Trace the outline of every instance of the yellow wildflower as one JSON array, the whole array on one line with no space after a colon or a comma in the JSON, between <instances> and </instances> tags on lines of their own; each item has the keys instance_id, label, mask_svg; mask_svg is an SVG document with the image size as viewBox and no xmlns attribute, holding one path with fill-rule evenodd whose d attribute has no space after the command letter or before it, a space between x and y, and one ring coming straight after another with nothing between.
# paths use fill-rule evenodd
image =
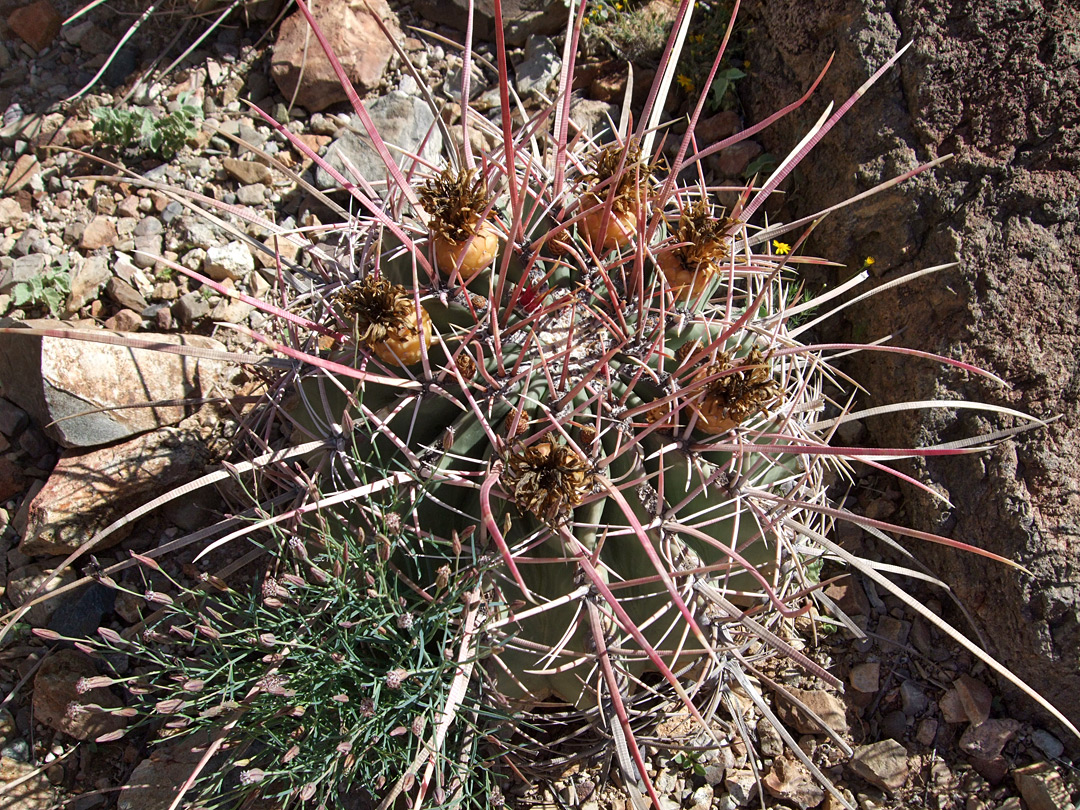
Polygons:
<instances>
[{"instance_id":1,"label":"yellow wildflower","mask_svg":"<svg viewBox=\"0 0 1080 810\"><path fill-rule=\"evenodd\" d=\"M864 260L863 267L868 267L875 264L875 260L873 256L867 256Z\"/></svg>"},{"instance_id":2,"label":"yellow wildflower","mask_svg":"<svg viewBox=\"0 0 1080 810\"><path fill-rule=\"evenodd\" d=\"M777 240L773 240L772 244L775 252L778 255L788 255L791 251L791 246L787 243L781 242Z\"/></svg>"},{"instance_id":3,"label":"yellow wildflower","mask_svg":"<svg viewBox=\"0 0 1080 810\"><path fill-rule=\"evenodd\" d=\"M694 83L692 79L685 74L679 74L676 79L677 82L686 92L691 93L694 89Z\"/></svg>"}]
</instances>

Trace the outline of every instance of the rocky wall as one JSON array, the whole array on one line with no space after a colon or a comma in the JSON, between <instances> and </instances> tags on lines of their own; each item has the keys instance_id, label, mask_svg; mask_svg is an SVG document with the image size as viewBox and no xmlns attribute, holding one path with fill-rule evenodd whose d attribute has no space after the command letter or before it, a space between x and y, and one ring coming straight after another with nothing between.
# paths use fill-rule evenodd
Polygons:
<instances>
[{"instance_id":1,"label":"rocky wall","mask_svg":"<svg viewBox=\"0 0 1080 810\"><path fill-rule=\"evenodd\" d=\"M812 235L807 252L847 262L849 276L870 255L878 284L935 264L959 261L959 266L873 298L833 324L831 338L869 340L895 333L893 342L976 363L1005 378L1007 386L896 355L865 354L845 367L872 392L860 404L867 407L901 399L969 399L1000 404L1055 421L1045 429L1020 435L981 455L929 459L905 466L949 498L951 508L913 491L906 492L910 524L982 547L1021 563L1030 573L946 548L908 544L952 585L997 657L1080 724L1080 444L1080 233L1077 208L1080 192L1080 13L1074 4L1009 0L945 2L756 0L747 10L752 78L743 85L747 117L755 121L803 93L834 51L834 62L815 100L763 136L765 147L777 155L792 146L830 100L841 103L905 42L913 47L825 139L788 185L787 218L808 213L851 196L920 163L951 153L952 161L894 191L829 217ZM970 415L936 412L868 419L871 441L882 447L929 445L1014 424L981 411ZM1029 701L1012 700L1017 716L1034 711Z\"/></svg>"}]
</instances>

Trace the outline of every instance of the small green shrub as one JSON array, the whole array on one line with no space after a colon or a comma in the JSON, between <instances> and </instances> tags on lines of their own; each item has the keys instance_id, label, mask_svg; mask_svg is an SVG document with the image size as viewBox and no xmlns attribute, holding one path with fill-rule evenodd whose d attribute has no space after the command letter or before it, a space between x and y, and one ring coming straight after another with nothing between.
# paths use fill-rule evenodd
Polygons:
<instances>
[{"instance_id":1,"label":"small green shrub","mask_svg":"<svg viewBox=\"0 0 1080 810\"><path fill-rule=\"evenodd\" d=\"M66 256L60 256L55 267L51 267L43 273L28 280L15 284L13 288L13 304L18 307L32 307L43 306L52 317L58 317L63 309L65 300L70 292L70 266Z\"/></svg>"},{"instance_id":2,"label":"small green shrub","mask_svg":"<svg viewBox=\"0 0 1080 810\"><path fill-rule=\"evenodd\" d=\"M232 586L210 575L192 588L172 578L151 558L139 555L142 586L103 581L134 598L145 600L148 615L136 634L103 629L91 649L125 654L135 665L130 672L100 679L128 691L126 715L139 717L134 726L163 723L173 733L205 732L211 737L224 724L236 721L236 730L223 750L227 762L215 762L199 775L195 792L206 810L236 806L254 794L274 800L332 803L348 795L368 801L409 768L438 724L457 671L458 632L474 582L446 575L445 586L425 601L385 564L392 545L419 542L408 527L389 526L373 536L348 525L329 535L325 521L297 531L328 541L308 559L308 572L298 568ZM466 805L494 788L494 775L485 767L472 771L457 769ZM450 751L470 750L469 762L482 761L481 736L461 722L449 730ZM471 697L464 713L480 711ZM275 532L283 544L296 535Z\"/></svg>"},{"instance_id":3,"label":"small green shrub","mask_svg":"<svg viewBox=\"0 0 1080 810\"><path fill-rule=\"evenodd\" d=\"M657 63L670 34L672 17L659 13L647 5L629 0L601 0L587 8L584 32L586 39L603 42L617 57L636 63Z\"/></svg>"},{"instance_id":4,"label":"small green shrub","mask_svg":"<svg viewBox=\"0 0 1080 810\"><path fill-rule=\"evenodd\" d=\"M187 94L181 94L178 109L161 117L156 117L150 109L121 110L110 108L100 108L94 111L95 118L94 131L105 143L120 149L136 147L152 153L165 160L171 159L198 131L198 122L202 117L201 108L189 102Z\"/></svg>"},{"instance_id":5,"label":"small green shrub","mask_svg":"<svg viewBox=\"0 0 1080 810\"><path fill-rule=\"evenodd\" d=\"M665 13L640 0L601 0L589 5L586 11L584 33L587 42L601 42L617 57L639 64L657 64L671 33L675 10ZM694 13L699 21L687 39L676 76L676 84L690 97L703 92L715 54L724 38L733 7L729 0L697 0ZM736 107L735 83L748 75L735 64L743 65L741 29L736 25L720 68L708 89L707 111L715 112Z\"/></svg>"},{"instance_id":6,"label":"small green shrub","mask_svg":"<svg viewBox=\"0 0 1080 810\"><path fill-rule=\"evenodd\" d=\"M735 82L746 77L746 73L735 67L729 67L718 72L714 79L710 88L709 105L715 110L723 109L727 100L728 93L734 86Z\"/></svg>"},{"instance_id":7,"label":"small green shrub","mask_svg":"<svg viewBox=\"0 0 1080 810\"><path fill-rule=\"evenodd\" d=\"M743 173L743 177L747 179L751 179L758 175L766 175L770 173L775 166L777 161L771 153L766 152L753 159L747 166Z\"/></svg>"}]
</instances>

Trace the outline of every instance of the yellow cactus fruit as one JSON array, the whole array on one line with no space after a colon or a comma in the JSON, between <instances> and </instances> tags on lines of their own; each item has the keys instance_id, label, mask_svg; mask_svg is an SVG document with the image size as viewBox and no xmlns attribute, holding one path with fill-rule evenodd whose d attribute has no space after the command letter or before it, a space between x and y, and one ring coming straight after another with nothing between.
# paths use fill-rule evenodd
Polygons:
<instances>
[{"instance_id":1,"label":"yellow cactus fruit","mask_svg":"<svg viewBox=\"0 0 1080 810\"><path fill-rule=\"evenodd\" d=\"M385 363L406 366L418 363L422 360L425 347L430 345L432 333L432 321L426 310L420 306L421 327L417 329L415 308L405 316L405 323L398 329L392 332L384 339L371 346L373 352ZM423 334L423 342L421 342L421 330Z\"/></svg>"},{"instance_id":2,"label":"yellow cactus fruit","mask_svg":"<svg viewBox=\"0 0 1080 810\"><path fill-rule=\"evenodd\" d=\"M444 274L451 275L461 259L460 275L466 283L491 264L498 251L499 231L484 215L490 215L490 199L483 176L478 176L476 170L454 169L448 166L442 173L429 179L419 191L421 203L430 216L430 227L437 265Z\"/></svg>"},{"instance_id":3,"label":"yellow cactus fruit","mask_svg":"<svg viewBox=\"0 0 1080 810\"><path fill-rule=\"evenodd\" d=\"M368 276L338 293L335 301L344 316L353 320L357 340L373 352L386 363L406 366L419 362L423 356L423 347L430 345L432 332L431 318L423 307L419 307L421 325L417 326L417 308L412 294L406 287L392 284L382 277ZM420 337L423 332L423 343Z\"/></svg>"},{"instance_id":4,"label":"yellow cactus fruit","mask_svg":"<svg viewBox=\"0 0 1080 810\"><path fill-rule=\"evenodd\" d=\"M722 262L729 254L729 235L737 224L736 220L725 216L713 217L711 207L705 199L690 204L682 211L674 236L676 246L657 255L656 260L661 272L678 300L691 301L699 297L706 291L711 280L720 271Z\"/></svg>"},{"instance_id":5,"label":"yellow cactus fruit","mask_svg":"<svg viewBox=\"0 0 1080 810\"><path fill-rule=\"evenodd\" d=\"M700 297L706 290L714 274L714 267L709 264L703 264L694 269L688 268L682 259L675 251L658 254L656 258L657 263L669 286L675 295L676 300L691 301Z\"/></svg>"},{"instance_id":6,"label":"yellow cactus fruit","mask_svg":"<svg viewBox=\"0 0 1080 810\"><path fill-rule=\"evenodd\" d=\"M589 170L581 180L591 184L594 190L587 190L580 199L581 210L586 211L578 226L595 250L605 252L626 246L637 235L639 224L647 213L647 201L653 186L652 175L655 166L644 161L640 146L634 138L622 145L616 144L603 148L588 159ZM603 244L599 242L603 231Z\"/></svg>"},{"instance_id":7,"label":"yellow cactus fruit","mask_svg":"<svg viewBox=\"0 0 1080 810\"><path fill-rule=\"evenodd\" d=\"M498 252L499 240L498 231L492 223L488 222L470 224L473 233L461 240L454 240L440 232L432 232L437 267L450 276L460 261L460 274L462 281L466 283L491 264Z\"/></svg>"},{"instance_id":8,"label":"yellow cactus fruit","mask_svg":"<svg viewBox=\"0 0 1080 810\"><path fill-rule=\"evenodd\" d=\"M605 252L623 247L630 243L638 233L638 225L640 217L640 209L635 203L620 211L614 204L608 213L605 204L590 194L583 201L583 206L594 209L581 219L581 230L595 250ZM606 233L604 230L605 217L607 222ZM602 232L604 232L602 244L600 242Z\"/></svg>"}]
</instances>

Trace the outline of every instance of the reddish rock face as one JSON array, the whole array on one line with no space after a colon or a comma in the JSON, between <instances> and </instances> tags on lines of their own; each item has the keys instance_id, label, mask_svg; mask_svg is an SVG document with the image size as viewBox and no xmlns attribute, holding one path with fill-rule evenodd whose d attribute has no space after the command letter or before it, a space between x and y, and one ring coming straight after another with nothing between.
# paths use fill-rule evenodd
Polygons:
<instances>
[{"instance_id":1,"label":"reddish rock face","mask_svg":"<svg viewBox=\"0 0 1080 810\"><path fill-rule=\"evenodd\" d=\"M42 489L25 503L15 520L23 534L19 549L28 555L68 555L126 512L168 490L197 477L207 460L207 452L198 436L177 430L146 433L124 442L88 452L69 451L64 454ZM96 547L107 548L121 541L131 530L124 526Z\"/></svg>"},{"instance_id":2,"label":"reddish rock face","mask_svg":"<svg viewBox=\"0 0 1080 810\"><path fill-rule=\"evenodd\" d=\"M972 5L964 15L943 1L869 6L858 0L806 3L799 0L758 0L748 11L758 33L747 46L752 76L742 87L752 121L803 93L834 52L836 56L815 101L762 134L767 151L785 154L820 114L826 99L846 100L896 49L911 41L912 48L821 142L790 184L785 220L815 212L930 159L952 153L953 159L908 184L827 218L810 238L810 252L847 263L849 275L870 255L882 283L915 270L959 260L960 266L887 292L848 310L821 338L867 341L898 333L894 343L955 357L995 371L1008 385L889 355L865 353L844 368L875 396L858 403L864 407L904 400L959 398L991 402L1057 421L1043 429L1018 435L984 454L928 459L902 467L945 494L952 508L912 490L905 492L911 525L980 546L1024 565L1027 571L931 544L908 544L948 583L974 616L977 632L995 656L1071 718L1080 717L1080 470L1074 459L1080 454L1080 277L1075 270L1080 244L1076 202L1080 194L1080 80L1075 34L1080 18L1075 6L1018 6L998 0ZM1013 425L1009 419L992 416L923 411L866 420L870 443L883 447L926 446ZM1035 705L1006 688L1014 716L1032 715Z\"/></svg>"},{"instance_id":3,"label":"reddish rock face","mask_svg":"<svg viewBox=\"0 0 1080 810\"><path fill-rule=\"evenodd\" d=\"M37 52L45 48L55 39L60 30L62 19L60 15L47 0L39 0L32 4L15 10L8 18L8 24L13 32L25 41Z\"/></svg>"},{"instance_id":4,"label":"reddish rock face","mask_svg":"<svg viewBox=\"0 0 1080 810\"><path fill-rule=\"evenodd\" d=\"M271 75L286 98L292 98L295 91L296 103L313 113L347 99L327 57L310 29L306 19L300 11L296 11L282 23L272 55ZM394 48L375 20L362 4L336 3L320 3L312 13L357 91L361 94L379 85ZM398 40L402 37L396 17L384 0L376 0L369 5Z\"/></svg>"},{"instance_id":5,"label":"reddish rock face","mask_svg":"<svg viewBox=\"0 0 1080 810\"><path fill-rule=\"evenodd\" d=\"M75 650L60 650L47 657L34 678L33 706L36 719L54 729L80 740L88 740L124 728L127 722L124 717L95 710L91 704L107 709L116 709L122 706L121 700L109 689L104 687L85 688L86 680L98 674L90 657Z\"/></svg>"}]
</instances>

